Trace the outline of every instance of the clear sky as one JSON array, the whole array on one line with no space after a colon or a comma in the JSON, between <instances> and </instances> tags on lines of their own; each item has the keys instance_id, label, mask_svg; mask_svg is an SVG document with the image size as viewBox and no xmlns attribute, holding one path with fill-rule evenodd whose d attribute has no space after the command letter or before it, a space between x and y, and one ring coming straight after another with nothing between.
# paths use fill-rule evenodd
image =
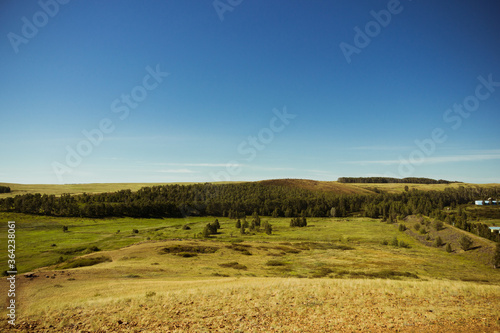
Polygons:
<instances>
[{"instance_id":1,"label":"clear sky","mask_svg":"<svg viewBox=\"0 0 500 333\"><path fill-rule=\"evenodd\" d=\"M7 1L0 3L0 182L33 183L158 182L238 180L256 180L276 178L305 178L331 181L343 176L429 177L480 183L500 182L500 3L495 0L404 0L398 1L242 0L193 1L69 0Z\"/></svg>"}]
</instances>

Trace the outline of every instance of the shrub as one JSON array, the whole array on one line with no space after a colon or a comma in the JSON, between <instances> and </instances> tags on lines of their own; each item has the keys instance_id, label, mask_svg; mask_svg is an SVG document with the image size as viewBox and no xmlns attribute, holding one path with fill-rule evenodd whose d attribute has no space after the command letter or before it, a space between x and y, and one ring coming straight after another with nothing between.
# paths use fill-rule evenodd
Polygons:
<instances>
[{"instance_id":1,"label":"shrub","mask_svg":"<svg viewBox=\"0 0 500 333\"><path fill-rule=\"evenodd\" d=\"M469 250L472 246L473 242L471 238L465 235L463 235L459 240L460 247L465 251Z\"/></svg>"},{"instance_id":2,"label":"shrub","mask_svg":"<svg viewBox=\"0 0 500 333\"><path fill-rule=\"evenodd\" d=\"M307 222L306 217L300 217L295 218L292 218L290 223L290 227L305 227L307 226Z\"/></svg>"},{"instance_id":3,"label":"shrub","mask_svg":"<svg viewBox=\"0 0 500 333\"><path fill-rule=\"evenodd\" d=\"M185 252L192 253L214 253L219 249L216 247L203 246L191 245L175 245L173 246L169 246L162 249L160 253L168 253L177 254Z\"/></svg>"},{"instance_id":4,"label":"shrub","mask_svg":"<svg viewBox=\"0 0 500 333\"><path fill-rule=\"evenodd\" d=\"M334 272L331 268L326 267L322 267L313 272L312 277L315 278L320 278L325 277Z\"/></svg>"},{"instance_id":5,"label":"shrub","mask_svg":"<svg viewBox=\"0 0 500 333\"><path fill-rule=\"evenodd\" d=\"M403 232L407 230L406 226L403 224L399 224L399 231Z\"/></svg>"},{"instance_id":6,"label":"shrub","mask_svg":"<svg viewBox=\"0 0 500 333\"><path fill-rule=\"evenodd\" d=\"M236 228L239 229L240 229L242 225L241 226L241 221L238 219L235 225Z\"/></svg>"},{"instance_id":7,"label":"shrub","mask_svg":"<svg viewBox=\"0 0 500 333\"><path fill-rule=\"evenodd\" d=\"M424 228L420 228L419 233L422 234L422 235L427 233L427 230Z\"/></svg>"},{"instance_id":8,"label":"shrub","mask_svg":"<svg viewBox=\"0 0 500 333\"><path fill-rule=\"evenodd\" d=\"M431 239L430 235L428 234L427 233L425 240L428 241Z\"/></svg>"},{"instance_id":9,"label":"shrub","mask_svg":"<svg viewBox=\"0 0 500 333\"><path fill-rule=\"evenodd\" d=\"M418 223L414 225L414 229L417 231L419 231L420 227L420 224Z\"/></svg>"},{"instance_id":10,"label":"shrub","mask_svg":"<svg viewBox=\"0 0 500 333\"><path fill-rule=\"evenodd\" d=\"M285 262L278 260L269 260L266 264L266 266L271 266L275 267L278 266L285 266L286 264Z\"/></svg>"},{"instance_id":11,"label":"shrub","mask_svg":"<svg viewBox=\"0 0 500 333\"><path fill-rule=\"evenodd\" d=\"M407 243L403 241L399 241L399 247L404 248L410 248L410 245Z\"/></svg>"},{"instance_id":12,"label":"shrub","mask_svg":"<svg viewBox=\"0 0 500 333\"><path fill-rule=\"evenodd\" d=\"M264 228L266 234L271 235L272 233L272 228L271 224L270 224L266 221L265 220L262 224Z\"/></svg>"},{"instance_id":13,"label":"shrub","mask_svg":"<svg viewBox=\"0 0 500 333\"><path fill-rule=\"evenodd\" d=\"M396 236L395 235L392 241L391 240L391 245L393 246L397 246L395 247L399 246L399 242Z\"/></svg>"},{"instance_id":14,"label":"shrub","mask_svg":"<svg viewBox=\"0 0 500 333\"><path fill-rule=\"evenodd\" d=\"M78 258L67 263L59 267L59 268L63 269L67 269L81 267L92 266L100 263L107 262L112 262L111 258L105 256L101 256L99 257L90 257Z\"/></svg>"},{"instance_id":15,"label":"shrub","mask_svg":"<svg viewBox=\"0 0 500 333\"><path fill-rule=\"evenodd\" d=\"M153 291L149 292L146 292L146 297L152 297L156 295L156 292L151 292Z\"/></svg>"},{"instance_id":16,"label":"shrub","mask_svg":"<svg viewBox=\"0 0 500 333\"><path fill-rule=\"evenodd\" d=\"M252 255L252 253L243 245L231 244L230 246L226 246L229 248L235 251L237 251L244 255Z\"/></svg>"},{"instance_id":17,"label":"shrub","mask_svg":"<svg viewBox=\"0 0 500 333\"><path fill-rule=\"evenodd\" d=\"M237 262L231 262L227 263L219 264L220 267L229 268L244 270L248 269L247 268L247 266L240 264Z\"/></svg>"},{"instance_id":18,"label":"shrub","mask_svg":"<svg viewBox=\"0 0 500 333\"><path fill-rule=\"evenodd\" d=\"M91 246L90 248L89 246L87 251L90 252L97 252L101 250L96 246Z\"/></svg>"},{"instance_id":19,"label":"shrub","mask_svg":"<svg viewBox=\"0 0 500 333\"><path fill-rule=\"evenodd\" d=\"M134 229L133 228L132 233L138 234L136 233L139 233L138 229Z\"/></svg>"},{"instance_id":20,"label":"shrub","mask_svg":"<svg viewBox=\"0 0 500 333\"><path fill-rule=\"evenodd\" d=\"M387 245L390 243L386 240L384 240L380 243L383 245Z\"/></svg>"},{"instance_id":21,"label":"shrub","mask_svg":"<svg viewBox=\"0 0 500 333\"><path fill-rule=\"evenodd\" d=\"M439 231L443 229L444 227L444 225L442 221L438 220L434 220L434 223L433 221L432 226L436 229L434 230Z\"/></svg>"},{"instance_id":22,"label":"shrub","mask_svg":"<svg viewBox=\"0 0 500 333\"><path fill-rule=\"evenodd\" d=\"M211 231L209 227L207 226L206 225L202 232L202 237L207 238L209 238L211 234Z\"/></svg>"},{"instance_id":23,"label":"shrub","mask_svg":"<svg viewBox=\"0 0 500 333\"><path fill-rule=\"evenodd\" d=\"M494 256L493 261L494 268L500 268L500 243L497 243L496 245L495 252Z\"/></svg>"},{"instance_id":24,"label":"shrub","mask_svg":"<svg viewBox=\"0 0 500 333\"><path fill-rule=\"evenodd\" d=\"M435 240L434 245L436 247L440 247L444 244L443 243L442 239L438 236Z\"/></svg>"},{"instance_id":25,"label":"shrub","mask_svg":"<svg viewBox=\"0 0 500 333\"><path fill-rule=\"evenodd\" d=\"M135 274L127 274L129 275L125 275L124 278L139 278L142 276Z\"/></svg>"},{"instance_id":26,"label":"shrub","mask_svg":"<svg viewBox=\"0 0 500 333\"><path fill-rule=\"evenodd\" d=\"M451 253L452 252L452 248L449 242L446 246L445 250L447 251L445 252Z\"/></svg>"},{"instance_id":27,"label":"shrub","mask_svg":"<svg viewBox=\"0 0 500 333\"><path fill-rule=\"evenodd\" d=\"M68 230L68 226L63 226L62 228L63 232L67 232Z\"/></svg>"},{"instance_id":28,"label":"shrub","mask_svg":"<svg viewBox=\"0 0 500 333\"><path fill-rule=\"evenodd\" d=\"M191 229L189 225L183 225L182 230L191 230Z\"/></svg>"}]
</instances>

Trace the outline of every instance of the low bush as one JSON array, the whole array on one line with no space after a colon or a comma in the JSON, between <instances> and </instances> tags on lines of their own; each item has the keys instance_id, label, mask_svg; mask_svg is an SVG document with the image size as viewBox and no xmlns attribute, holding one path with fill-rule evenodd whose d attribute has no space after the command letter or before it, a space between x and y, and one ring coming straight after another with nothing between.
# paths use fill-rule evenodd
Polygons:
<instances>
[{"instance_id":1,"label":"low bush","mask_svg":"<svg viewBox=\"0 0 500 333\"><path fill-rule=\"evenodd\" d=\"M285 266L286 264L285 262L278 260L270 260L264 265L269 266L274 266L272 267L281 266Z\"/></svg>"},{"instance_id":2,"label":"low bush","mask_svg":"<svg viewBox=\"0 0 500 333\"><path fill-rule=\"evenodd\" d=\"M333 270L327 267L322 267L317 270L313 272L312 277L313 278L320 278L325 277L334 272Z\"/></svg>"},{"instance_id":3,"label":"low bush","mask_svg":"<svg viewBox=\"0 0 500 333\"><path fill-rule=\"evenodd\" d=\"M186 258L194 257L198 255L197 253L185 252L180 252L175 255Z\"/></svg>"},{"instance_id":4,"label":"low bush","mask_svg":"<svg viewBox=\"0 0 500 333\"><path fill-rule=\"evenodd\" d=\"M404 248L410 248L410 245L407 243L403 241L399 241L399 247Z\"/></svg>"},{"instance_id":5,"label":"low bush","mask_svg":"<svg viewBox=\"0 0 500 333\"><path fill-rule=\"evenodd\" d=\"M471 238L465 235L463 235L459 240L459 244L464 251L468 251L472 246L473 242Z\"/></svg>"},{"instance_id":6,"label":"low bush","mask_svg":"<svg viewBox=\"0 0 500 333\"><path fill-rule=\"evenodd\" d=\"M170 246L166 247L161 250L161 253L170 253L174 254L185 253L214 253L219 249L215 247L204 246L200 246L192 245L194 246L184 245L173 245L175 246Z\"/></svg>"},{"instance_id":7,"label":"low bush","mask_svg":"<svg viewBox=\"0 0 500 333\"><path fill-rule=\"evenodd\" d=\"M237 262L231 262L227 263L219 264L220 267L229 268L237 269L242 270L246 270L247 268L247 266L240 264Z\"/></svg>"},{"instance_id":8,"label":"low bush","mask_svg":"<svg viewBox=\"0 0 500 333\"><path fill-rule=\"evenodd\" d=\"M444 229L444 223L442 221L438 220L434 220L434 222L432 224L433 228L437 231L439 231L443 229Z\"/></svg>"},{"instance_id":9,"label":"low bush","mask_svg":"<svg viewBox=\"0 0 500 333\"><path fill-rule=\"evenodd\" d=\"M101 256L97 257L90 257L78 258L70 261L64 264L57 268L64 269L66 269L82 267L91 266L101 263L107 262L111 262L113 260L109 257L104 256Z\"/></svg>"},{"instance_id":10,"label":"low bush","mask_svg":"<svg viewBox=\"0 0 500 333\"><path fill-rule=\"evenodd\" d=\"M229 246L226 247L231 249L237 251L244 255L252 255L252 253L246 248L250 246L239 244L233 244Z\"/></svg>"},{"instance_id":11,"label":"low bush","mask_svg":"<svg viewBox=\"0 0 500 333\"><path fill-rule=\"evenodd\" d=\"M446 246L445 250L447 251L445 252L451 253L452 252L452 248L449 242Z\"/></svg>"}]
</instances>

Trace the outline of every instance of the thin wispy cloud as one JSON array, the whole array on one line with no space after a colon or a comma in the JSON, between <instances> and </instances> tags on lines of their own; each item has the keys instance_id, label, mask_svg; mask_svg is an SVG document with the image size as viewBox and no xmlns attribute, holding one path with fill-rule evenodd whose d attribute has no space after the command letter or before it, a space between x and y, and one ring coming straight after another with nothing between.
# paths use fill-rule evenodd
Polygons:
<instances>
[{"instance_id":1,"label":"thin wispy cloud","mask_svg":"<svg viewBox=\"0 0 500 333\"><path fill-rule=\"evenodd\" d=\"M218 167L225 167L229 164L227 163L154 163L154 165L169 166L190 167L211 167L209 168ZM245 166L242 164L231 164L232 167L240 167Z\"/></svg>"},{"instance_id":2,"label":"thin wispy cloud","mask_svg":"<svg viewBox=\"0 0 500 333\"><path fill-rule=\"evenodd\" d=\"M425 157L420 164L440 164L445 163L468 162L476 162L490 160L495 160L500 159L500 151L493 150L493 153L485 154L475 154L459 155L447 156ZM393 159L389 160L370 160L354 161L350 161L344 162L348 164L363 165L393 165L400 164L402 160L398 159Z\"/></svg>"},{"instance_id":3,"label":"thin wispy cloud","mask_svg":"<svg viewBox=\"0 0 500 333\"><path fill-rule=\"evenodd\" d=\"M361 150L380 151L402 151L411 149L414 147L408 146L398 146L378 145L374 145L370 146L364 146L350 147L349 150Z\"/></svg>"},{"instance_id":4,"label":"thin wispy cloud","mask_svg":"<svg viewBox=\"0 0 500 333\"><path fill-rule=\"evenodd\" d=\"M185 169L170 169L158 170L155 172L164 173L182 174L187 174L200 173L198 172L193 170L187 169L183 168Z\"/></svg>"}]
</instances>

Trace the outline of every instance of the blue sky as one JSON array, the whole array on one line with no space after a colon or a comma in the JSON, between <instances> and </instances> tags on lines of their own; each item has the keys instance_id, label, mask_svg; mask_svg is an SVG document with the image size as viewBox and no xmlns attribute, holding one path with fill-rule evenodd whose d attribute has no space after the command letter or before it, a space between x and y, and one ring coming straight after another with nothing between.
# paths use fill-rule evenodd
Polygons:
<instances>
[{"instance_id":1,"label":"blue sky","mask_svg":"<svg viewBox=\"0 0 500 333\"><path fill-rule=\"evenodd\" d=\"M480 183L500 182L500 119L500 5L496 0L464 1L397 0L383 1L263 1L259 0L175 1L70 1L66 0L10 1L0 3L0 182L33 183L152 182L255 180L275 178L305 178L331 181L343 176L429 177Z\"/></svg>"}]
</instances>

